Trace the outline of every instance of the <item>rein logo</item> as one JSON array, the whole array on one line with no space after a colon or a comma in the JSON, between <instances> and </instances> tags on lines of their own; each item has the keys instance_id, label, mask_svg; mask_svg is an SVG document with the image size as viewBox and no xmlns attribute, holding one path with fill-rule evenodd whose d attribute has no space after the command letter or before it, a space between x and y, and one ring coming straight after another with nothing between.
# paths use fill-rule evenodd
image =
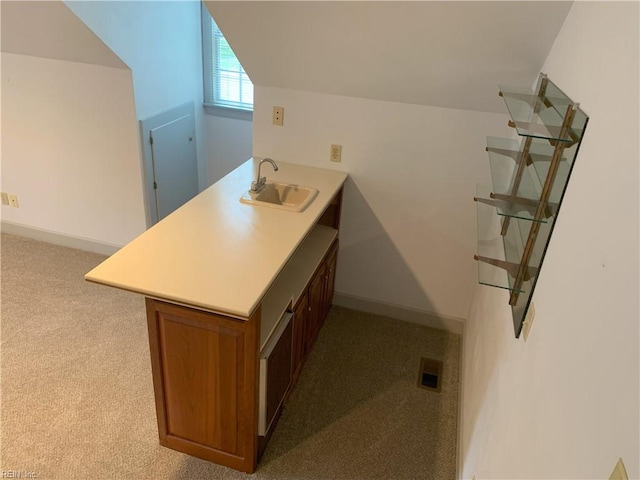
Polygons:
<instances>
[{"instance_id":1,"label":"rein logo","mask_svg":"<svg viewBox=\"0 0 640 480\"><path fill-rule=\"evenodd\" d=\"M37 473L32 471L5 470L2 470L1 478L5 479L33 479L37 478Z\"/></svg>"}]
</instances>

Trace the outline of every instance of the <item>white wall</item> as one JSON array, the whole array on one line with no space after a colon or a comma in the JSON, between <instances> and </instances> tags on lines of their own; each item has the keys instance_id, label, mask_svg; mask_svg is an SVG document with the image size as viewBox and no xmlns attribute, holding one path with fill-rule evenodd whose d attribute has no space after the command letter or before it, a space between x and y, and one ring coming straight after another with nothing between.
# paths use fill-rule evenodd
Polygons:
<instances>
[{"instance_id":1,"label":"white wall","mask_svg":"<svg viewBox=\"0 0 640 480\"><path fill-rule=\"evenodd\" d=\"M206 160L203 103L200 2L192 1L93 1L65 1L66 5L132 69L137 117L141 121L191 100L195 103L199 185L202 190L207 186L207 167Z\"/></svg>"},{"instance_id":2,"label":"white wall","mask_svg":"<svg viewBox=\"0 0 640 480\"><path fill-rule=\"evenodd\" d=\"M253 125L251 120L245 120L215 115L205 114L206 151L208 170L208 185L213 184L252 156L252 143Z\"/></svg>"},{"instance_id":3,"label":"white wall","mask_svg":"<svg viewBox=\"0 0 640 480\"><path fill-rule=\"evenodd\" d=\"M283 161L344 170L350 175L344 198L336 292L382 303L461 319L466 317L473 286L477 280L475 261L475 184L479 181L491 182L485 148L487 134L508 134L505 115L420 106L256 86L254 118L254 155ZM270 124L273 105L284 106L284 127L277 127ZM342 145L342 163L336 165L328 160L331 143Z\"/></svg>"},{"instance_id":4,"label":"white wall","mask_svg":"<svg viewBox=\"0 0 640 480\"><path fill-rule=\"evenodd\" d=\"M2 53L2 191L18 194L19 208L2 206L2 219L20 225L119 246L128 242L143 231L145 226L138 144L131 74L130 70L6 53Z\"/></svg>"},{"instance_id":5,"label":"white wall","mask_svg":"<svg viewBox=\"0 0 640 480\"><path fill-rule=\"evenodd\" d=\"M547 60L543 71L584 109L590 120L534 296L536 316L528 341L515 340L506 293L479 286L465 327L460 461L463 478L494 479L608 479L618 457L623 457L630 478L640 479L639 322L638 294L639 234L639 98L638 3L575 2Z\"/></svg>"},{"instance_id":6,"label":"white wall","mask_svg":"<svg viewBox=\"0 0 640 480\"><path fill-rule=\"evenodd\" d=\"M18 1L4 0L0 4L3 19L2 26L1 45L2 51L17 54L100 65L118 68L127 68L125 64L64 5L63 1Z\"/></svg>"}]
</instances>

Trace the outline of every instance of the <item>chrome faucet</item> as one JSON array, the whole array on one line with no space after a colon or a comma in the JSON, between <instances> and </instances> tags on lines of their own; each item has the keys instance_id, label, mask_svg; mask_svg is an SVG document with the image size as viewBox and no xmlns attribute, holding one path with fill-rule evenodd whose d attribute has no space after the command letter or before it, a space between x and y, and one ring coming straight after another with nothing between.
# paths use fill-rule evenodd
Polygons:
<instances>
[{"instance_id":1,"label":"chrome faucet","mask_svg":"<svg viewBox=\"0 0 640 480\"><path fill-rule=\"evenodd\" d=\"M270 158L263 158L260 162L258 168L256 181L252 181L250 192L253 193L257 193L263 188L266 183L266 177L261 177L260 173L262 164L265 162L269 162L273 167L274 171L278 171L278 167L276 163Z\"/></svg>"}]
</instances>

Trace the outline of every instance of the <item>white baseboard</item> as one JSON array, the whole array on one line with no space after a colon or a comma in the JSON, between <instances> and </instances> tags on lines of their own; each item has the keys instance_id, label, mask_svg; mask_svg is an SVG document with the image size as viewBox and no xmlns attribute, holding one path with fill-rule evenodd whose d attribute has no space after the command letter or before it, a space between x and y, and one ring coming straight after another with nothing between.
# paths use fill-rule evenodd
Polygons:
<instances>
[{"instance_id":1,"label":"white baseboard","mask_svg":"<svg viewBox=\"0 0 640 480\"><path fill-rule=\"evenodd\" d=\"M6 221L0 221L0 232L37 240L58 245L101 254L109 256L119 250L122 246L94 240L86 238L47 230Z\"/></svg>"},{"instance_id":2,"label":"white baseboard","mask_svg":"<svg viewBox=\"0 0 640 480\"><path fill-rule=\"evenodd\" d=\"M351 309L365 312L389 317L447 331L461 335L463 331L464 323L464 319L441 315L398 305L385 303L356 296L342 293L335 291L333 299L333 304Z\"/></svg>"}]
</instances>

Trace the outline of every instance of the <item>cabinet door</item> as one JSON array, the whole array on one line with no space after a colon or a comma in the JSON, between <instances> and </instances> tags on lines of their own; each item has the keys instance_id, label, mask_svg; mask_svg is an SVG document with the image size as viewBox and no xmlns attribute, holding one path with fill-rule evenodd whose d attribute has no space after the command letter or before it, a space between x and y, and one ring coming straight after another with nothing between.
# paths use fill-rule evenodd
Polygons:
<instances>
[{"instance_id":1,"label":"cabinet door","mask_svg":"<svg viewBox=\"0 0 640 480\"><path fill-rule=\"evenodd\" d=\"M257 456L255 440L257 436L257 354L258 350L260 307L247 322L146 298L150 349L160 444L178 451L249 473L255 470Z\"/></svg>"},{"instance_id":2,"label":"cabinet door","mask_svg":"<svg viewBox=\"0 0 640 480\"><path fill-rule=\"evenodd\" d=\"M300 372L306 354L305 345L305 338L308 316L308 296L306 292L298 301L294 310L293 329L293 356L292 360L293 366L293 376L295 382Z\"/></svg>"},{"instance_id":3,"label":"cabinet door","mask_svg":"<svg viewBox=\"0 0 640 480\"><path fill-rule=\"evenodd\" d=\"M324 262L319 268L311 281L308 292L308 301L309 305L308 310L307 330L306 339L306 350L308 352L314 343L322 323L324 311L325 269L326 270Z\"/></svg>"},{"instance_id":4,"label":"cabinet door","mask_svg":"<svg viewBox=\"0 0 640 480\"><path fill-rule=\"evenodd\" d=\"M325 293L323 304L324 311L322 317L322 324L328 314L332 303L333 296L335 285L335 275L337 259L338 246L336 242L332 248L326 260L326 272L325 276L326 280Z\"/></svg>"},{"instance_id":5,"label":"cabinet door","mask_svg":"<svg viewBox=\"0 0 640 480\"><path fill-rule=\"evenodd\" d=\"M265 433L270 427L279 410L291 383L292 375L292 322L289 323L281 335L274 348L268 357L266 365L266 412Z\"/></svg>"}]
</instances>

